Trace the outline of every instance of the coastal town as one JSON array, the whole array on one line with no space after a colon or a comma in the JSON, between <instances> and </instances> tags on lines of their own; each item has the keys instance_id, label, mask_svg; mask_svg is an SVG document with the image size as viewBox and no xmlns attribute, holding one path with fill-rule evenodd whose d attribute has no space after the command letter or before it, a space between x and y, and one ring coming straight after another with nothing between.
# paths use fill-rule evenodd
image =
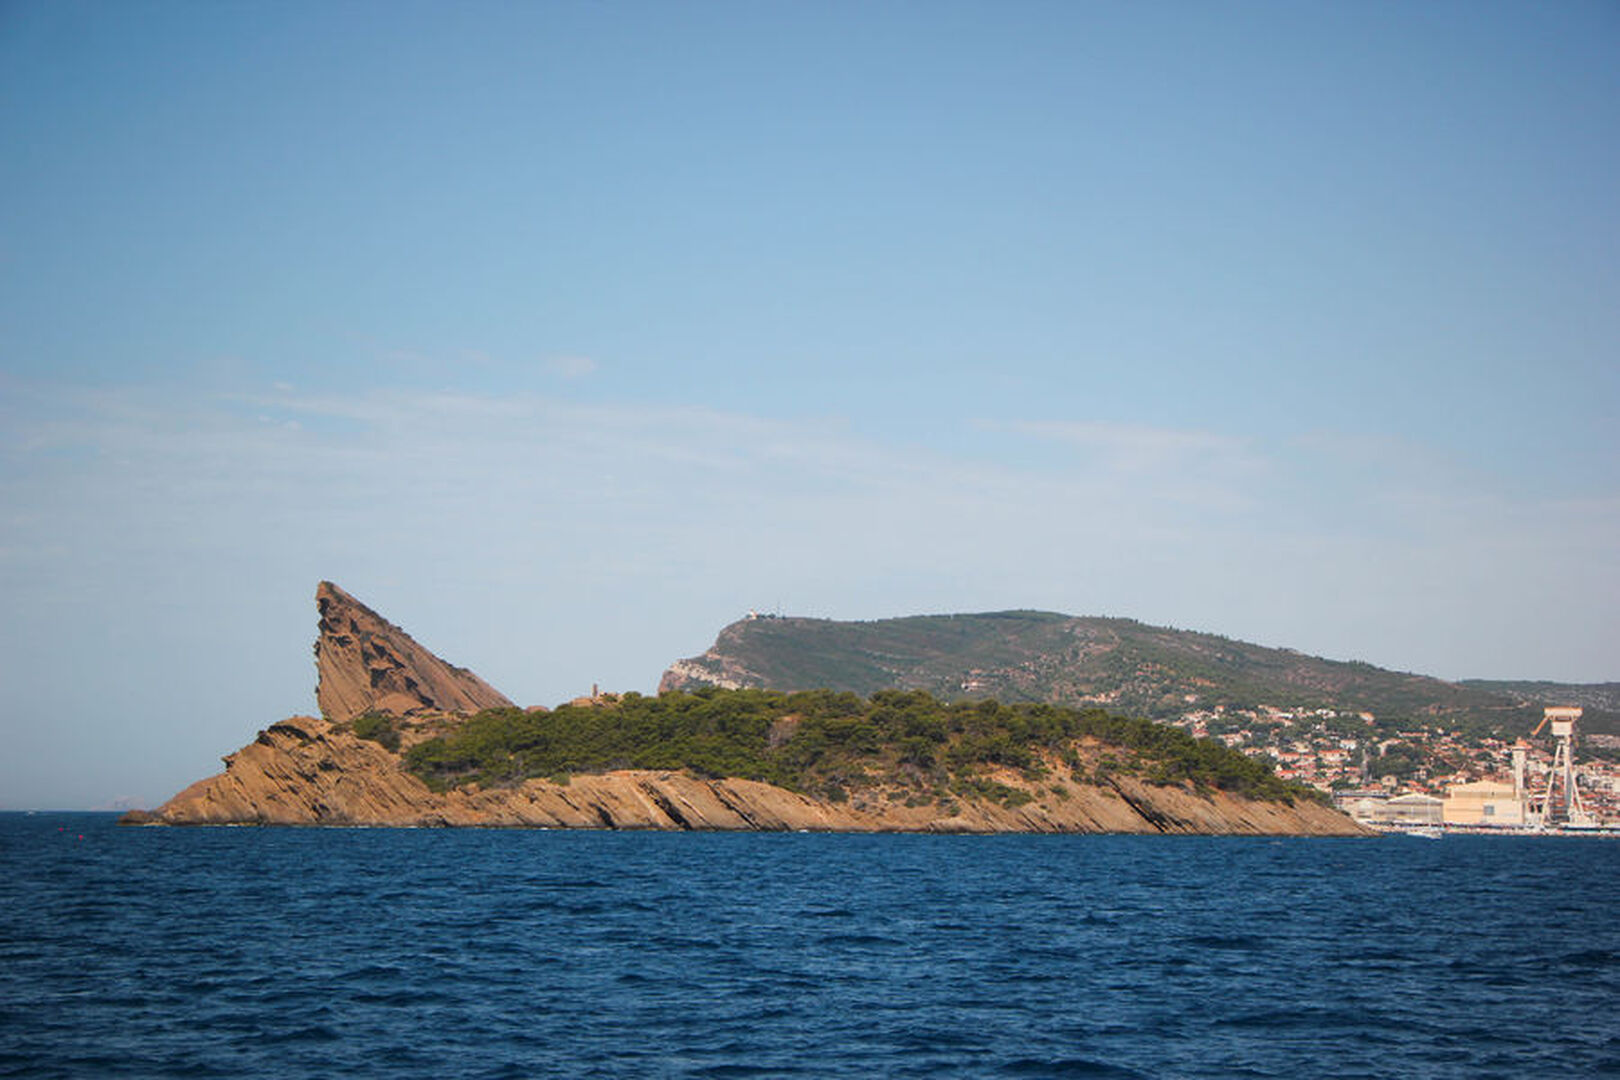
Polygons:
<instances>
[{"instance_id":1,"label":"coastal town","mask_svg":"<svg viewBox=\"0 0 1620 1080\"><path fill-rule=\"evenodd\" d=\"M1520 831L1620 829L1620 736L1578 732L1581 708L1547 707L1542 723L1530 737L1515 739L1466 733L1432 721L1387 722L1370 713L1263 706L1237 710L1218 706L1187 712L1168 722L1200 737L1210 737L1244 753L1272 761L1279 777L1307 784L1331 795L1335 805L1363 824L1386 829Z\"/></svg>"}]
</instances>

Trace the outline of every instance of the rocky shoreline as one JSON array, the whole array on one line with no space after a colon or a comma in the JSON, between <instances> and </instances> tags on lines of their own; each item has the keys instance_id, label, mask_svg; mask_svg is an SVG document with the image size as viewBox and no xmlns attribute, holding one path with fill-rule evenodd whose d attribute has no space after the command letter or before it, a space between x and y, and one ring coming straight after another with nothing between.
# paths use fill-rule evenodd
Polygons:
<instances>
[{"instance_id":1,"label":"rocky shoreline","mask_svg":"<svg viewBox=\"0 0 1620 1080\"><path fill-rule=\"evenodd\" d=\"M704 779L680 772L627 770L571 776L566 782L533 779L511 787L434 791L405 769L402 757L327 721L298 716L268 728L253 743L227 758L225 772L193 784L156 810L125 815L128 824L440 827L444 826L747 831L1018 833L1160 833L1278 835L1365 835L1367 831L1330 807L1302 801L1292 805L1243 799L1223 792L1202 793L1119 778L1102 785L1073 786L1062 799L1048 792L1014 809L989 800L957 800L950 809L933 803L915 806L860 796L834 803L747 779Z\"/></svg>"},{"instance_id":2,"label":"rocky shoreline","mask_svg":"<svg viewBox=\"0 0 1620 1080\"><path fill-rule=\"evenodd\" d=\"M414 743L462 722L469 712L508 701L468 670L450 666L336 586L323 582L317 590L321 632L315 650L319 675L317 695L325 717L292 717L260 732L252 743L225 758L226 771L193 784L153 811L132 811L123 822L154 825L437 826L753 831L1012 833L1162 833L1280 835L1367 835L1367 830L1333 808L1304 799L1289 803L1244 798L1228 792L1149 784L1123 774L1101 782L1036 783L1010 769L992 779L1023 794L1019 805L974 796L923 801L898 792L860 791L835 801L752 780L703 778L681 771L624 770L531 780L500 787L461 786L438 792L406 768L403 753ZM390 746L356 732L355 718L370 714L398 717L405 739Z\"/></svg>"}]
</instances>

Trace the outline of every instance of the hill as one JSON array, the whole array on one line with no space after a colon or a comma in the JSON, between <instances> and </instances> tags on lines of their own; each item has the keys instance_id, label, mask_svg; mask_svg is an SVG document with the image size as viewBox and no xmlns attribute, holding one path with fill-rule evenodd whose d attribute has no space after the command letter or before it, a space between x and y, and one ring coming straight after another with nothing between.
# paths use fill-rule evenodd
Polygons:
<instances>
[{"instance_id":1,"label":"hill","mask_svg":"<svg viewBox=\"0 0 1620 1080\"><path fill-rule=\"evenodd\" d=\"M1363 662L1331 660L1197 632L1154 626L1123 618L1077 617L1035 610L997 613L921 616L854 622L788 617L752 617L727 625L705 654L674 663L661 679L660 690L689 690L703 685L791 690L821 688L867 695L886 689L923 690L942 699L1050 703L1080 707L1099 706L1136 716L1169 720L1195 709L1252 709L1263 706L1371 714L1382 718L1437 722L1459 730L1519 735L1535 726L1544 702L1580 701L1586 692L1596 706L1586 730L1608 731L1616 695L1601 687L1485 682L1454 683L1427 676L1384 670Z\"/></svg>"},{"instance_id":2,"label":"hill","mask_svg":"<svg viewBox=\"0 0 1620 1080\"><path fill-rule=\"evenodd\" d=\"M1520 681L1469 679L1458 683L1463 687L1522 702L1532 709L1548 705L1580 706L1584 709L1581 725L1582 730L1590 734L1620 735L1620 683L1575 684L1546 681Z\"/></svg>"},{"instance_id":3,"label":"hill","mask_svg":"<svg viewBox=\"0 0 1620 1080\"><path fill-rule=\"evenodd\" d=\"M1118 773L1163 786L1183 785L1287 804L1318 793L1279 781L1268 766L1211 741L1147 721L1047 705L1003 705L993 701L947 705L923 691L880 691L868 699L827 691L724 690L710 687L691 693L609 695L544 713L512 709L486 710L451 732L416 743L406 755L407 768L438 790L469 781L484 786L619 768L686 770L700 776L758 780L840 802L854 789L898 792L907 801L947 803L959 798L988 798L1014 806L1033 800L1027 786L1060 776L1063 783L1107 783ZM1002 777L1013 772L1026 784L1008 785Z\"/></svg>"}]
</instances>

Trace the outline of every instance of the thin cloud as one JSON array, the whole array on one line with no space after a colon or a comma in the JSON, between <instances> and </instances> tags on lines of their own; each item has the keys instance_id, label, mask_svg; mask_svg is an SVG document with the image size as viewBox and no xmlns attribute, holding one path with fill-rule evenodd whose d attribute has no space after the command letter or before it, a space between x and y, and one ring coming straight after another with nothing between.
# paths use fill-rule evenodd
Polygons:
<instances>
[{"instance_id":1,"label":"thin cloud","mask_svg":"<svg viewBox=\"0 0 1620 1080\"><path fill-rule=\"evenodd\" d=\"M598 368L598 363L590 357L579 355L558 355L545 358L542 362L543 369L549 374L562 379L579 379L592 375Z\"/></svg>"},{"instance_id":2,"label":"thin cloud","mask_svg":"<svg viewBox=\"0 0 1620 1080\"><path fill-rule=\"evenodd\" d=\"M1203 431L1097 421L1015 421L1011 422L982 422L980 426L988 430L1000 430L1095 451L1116 465L1140 471L1176 465L1195 457L1201 458L1213 454L1232 460L1248 459L1252 454L1247 440Z\"/></svg>"},{"instance_id":3,"label":"thin cloud","mask_svg":"<svg viewBox=\"0 0 1620 1080\"><path fill-rule=\"evenodd\" d=\"M1264 485L1275 467L1250 440L1204 431L1098 421L1049 421L1027 420L1006 422L982 421L976 425L983 431L1001 432L1055 444L1073 451L1073 457L1059 466L1077 478L1087 478L1095 486L1116 491L1120 497L1176 503L1194 511L1229 513L1253 509L1262 497Z\"/></svg>"},{"instance_id":4,"label":"thin cloud","mask_svg":"<svg viewBox=\"0 0 1620 1080\"><path fill-rule=\"evenodd\" d=\"M0 479L12 586L21 591L104 562L127 581L160 580L178 558L195 567L321 563L412 581L431 565L435 580L516 582L587 624L601 597L633 593L646 618L676 624L695 598L762 592L830 615L872 617L924 609L1023 606L1118 613L1442 672L1489 673L1488 664L1443 661L1446 635L1411 628L1462 622L1493 587L1508 615L1531 626L1537 611L1557 609L1595 635L1613 619L1592 597L1616 587L1617 559L1601 555L1620 522L1613 500L1558 505L1447 476L1392 491L1387 471L1337 460L1332 497L1315 491L1321 457L1297 445L1113 424L1019 424L998 429L1086 451L1031 463L882 442L833 421L770 418L700 407L580 403L542 396L371 390L352 394L170 395L132 390L34 399L14 414ZM669 655L625 656L624 666L657 668ZM1365 630L1334 632L1349 608ZM1421 618L1399 614L1422 598Z\"/></svg>"}]
</instances>

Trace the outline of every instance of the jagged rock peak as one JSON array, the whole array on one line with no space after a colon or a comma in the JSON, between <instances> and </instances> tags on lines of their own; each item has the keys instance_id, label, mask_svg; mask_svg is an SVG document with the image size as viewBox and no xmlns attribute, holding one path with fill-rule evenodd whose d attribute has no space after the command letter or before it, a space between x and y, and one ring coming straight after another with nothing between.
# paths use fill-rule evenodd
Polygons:
<instances>
[{"instance_id":1,"label":"jagged rock peak","mask_svg":"<svg viewBox=\"0 0 1620 1080\"><path fill-rule=\"evenodd\" d=\"M321 712L332 721L344 721L371 710L399 715L423 709L465 712L514 704L472 672L446 663L377 613L331 582L321 581L316 590L316 601L320 616L319 634L314 648L318 672L317 699Z\"/></svg>"}]
</instances>

